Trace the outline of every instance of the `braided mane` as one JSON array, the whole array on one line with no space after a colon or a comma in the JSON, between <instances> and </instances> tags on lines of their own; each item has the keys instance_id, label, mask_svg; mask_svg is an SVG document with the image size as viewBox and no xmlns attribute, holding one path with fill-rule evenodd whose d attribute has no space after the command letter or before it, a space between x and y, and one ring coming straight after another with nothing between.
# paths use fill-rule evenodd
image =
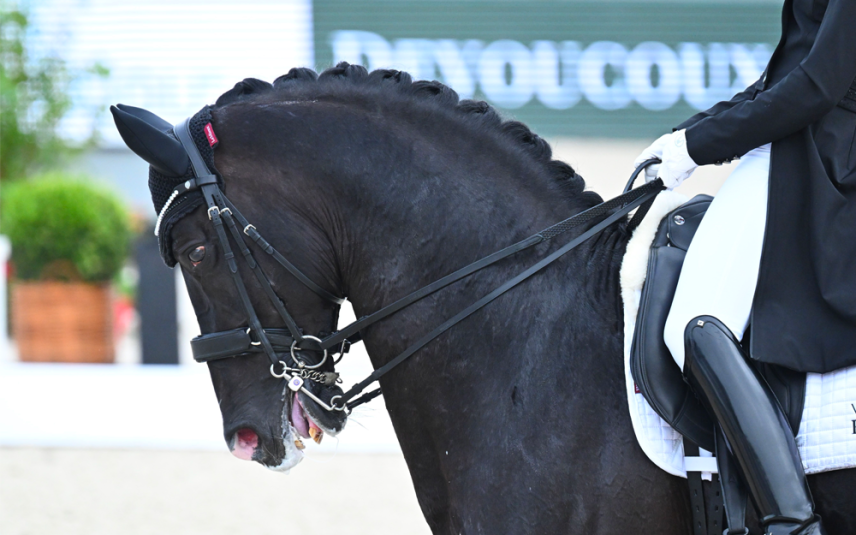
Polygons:
<instances>
[{"instance_id":1,"label":"braided mane","mask_svg":"<svg viewBox=\"0 0 856 535\"><path fill-rule=\"evenodd\" d=\"M456 114L484 130L492 130L521 149L537 162L544 166L566 195L576 203L589 207L602 202L600 195L591 191L585 191L585 181L570 165L552 158L552 151L548 143L519 121L503 121L497 111L484 101L460 100L456 92L450 88L436 81L413 81L408 73L389 69L380 69L369 72L362 66L342 62L318 74L309 68L293 68L286 74L277 78L272 84L261 80L250 78L243 80L218 98L214 107L218 108L234 103L260 100L273 101L290 101L313 100L320 98L334 98L338 95L347 95L357 88L375 95L409 97L414 101Z\"/></svg>"}]
</instances>

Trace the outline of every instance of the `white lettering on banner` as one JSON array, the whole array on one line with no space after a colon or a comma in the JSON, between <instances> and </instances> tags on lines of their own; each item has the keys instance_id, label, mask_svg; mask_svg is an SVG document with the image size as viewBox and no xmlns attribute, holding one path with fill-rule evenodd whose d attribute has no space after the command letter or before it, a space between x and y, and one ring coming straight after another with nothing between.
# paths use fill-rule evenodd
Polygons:
<instances>
[{"instance_id":1,"label":"white lettering on banner","mask_svg":"<svg viewBox=\"0 0 856 535\"><path fill-rule=\"evenodd\" d=\"M479 85L487 98L501 107L510 108L518 108L528 103L533 94L535 77L532 71L532 55L528 47L516 41L510 40L498 40L485 47L481 54L478 65Z\"/></svg>"},{"instance_id":2,"label":"white lettering on banner","mask_svg":"<svg viewBox=\"0 0 856 535\"><path fill-rule=\"evenodd\" d=\"M566 41L558 44L550 41L536 41L532 43L533 67L536 78L536 94L539 100L546 106L553 109L567 109L577 104L581 98L577 67L581 53L581 49L579 43L572 41Z\"/></svg>"},{"instance_id":3,"label":"white lettering on banner","mask_svg":"<svg viewBox=\"0 0 856 535\"><path fill-rule=\"evenodd\" d=\"M431 80L437 78L435 67L436 62L433 53L433 49L434 41L426 39L399 39L394 42L392 55L394 62L398 69L407 72L416 80L424 79ZM451 81L446 82L452 85Z\"/></svg>"},{"instance_id":4,"label":"white lettering on banner","mask_svg":"<svg viewBox=\"0 0 856 535\"><path fill-rule=\"evenodd\" d=\"M626 86L625 77L625 68L628 52L624 46L618 43L606 41L594 42L586 48L581 55L578 67L578 77L581 88L587 99L597 107L606 110L614 110L626 107L630 103L631 98ZM608 80L609 73L612 79Z\"/></svg>"},{"instance_id":5,"label":"white lettering on banner","mask_svg":"<svg viewBox=\"0 0 856 535\"><path fill-rule=\"evenodd\" d=\"M442 39L435 42L433 46L435 60L440 73L443 79L458 92L461 98L471 98L475 92L475 80L467 66L464 55L458 45L454 40ZM476 41L475 45L480 45Z\"/></svg>"},{"instance_id":6,"label":"white lettering on banner","mask_svg":"<svg viewBox=\"0 0 856 535\"><path fill-rule=\"evenodd\" d=\"M669 109L682 98L693 108L703 110L722 100L727 100L755 82L761 75L771 55L770 47L764 44L711 43L706 45L690 42L679 44L676 49L655 41L639 43L630 50L620 43L602 40L585 46L577 42L536 40L528 46L517 41L504 39L488 43L477 40L457 41L449 39L397 39L391 42L376 33L349 30L332 32L331 41L334 60L366 65L369 69L396 68L410 73L414 79L440 79L457 91L462 98L471 98L478 88L492 103L505 108L518 108L536 100L548 108L562 110L576 106L583 97L595 107L606 110L620 110L635 102L647 110L657 111Z\"/></svg>"},{"instance_id":7,"label":"white lettering on banner","mask_svg":"<svg viewBox=\"0 0 856 535\"><path fill-rule=\"evenodd\" d=\"M662 110L670 108L677 102L681 95L681 89L682 73L677 54L665 44L657 42L643 42L634 48L628 57L625 68L627 85L630 94L642 107L652 110ZM654 84L652 78L652 71L656 66L658 74L658 84Z\"/></svg>"},{"instance_id":8,"label":"white lettering on banner","mask_svg":"<svg viewBox=\"0 0 856 535\"><path fill-rule=\"evenodd\" d=\"M706 49L697 43L680 43L679 52L683 74L683 94L686 101L695 108L701 110L708 108L717 102L729 99L754 83L759 79L771 55L769 47L763 44L750 45L711 43ZM736 75L732 83L732 68Z\"/></svg>"},{"instance_id":9,"label":"white lettering on banner","mask_svg":"<svg viewBox=\"0 0 856 535\"><path fill-rule=\"evenodd\" d=\"M701 110L708 108L717 102L728 99L732 96L730 80L730 59L726 46L719 43L713 43L708 46L706 51L699 43L682 43L679 47L679 51L683 73L683 94L686 101L695 108ZM704 83L707 73L708 83Z\"/></svg>"}]
</instances>

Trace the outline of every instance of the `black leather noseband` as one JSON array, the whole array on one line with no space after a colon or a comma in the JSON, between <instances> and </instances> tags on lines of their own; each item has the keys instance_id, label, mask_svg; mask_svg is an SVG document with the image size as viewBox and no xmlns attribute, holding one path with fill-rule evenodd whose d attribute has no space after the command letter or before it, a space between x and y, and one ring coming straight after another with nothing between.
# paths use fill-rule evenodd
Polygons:
<instances>
[{"instance_id":1,"label":"black leather noseband","mask_svg":"<svg viewBox=\"0 0 856 535\"><path fill-rule=\"evenodd\" d=\"M249 238L303 284L329 302L339 305L344 301L317 285L273 248L228 200L218 185L217 176L210 172L190 134L189 119L175 126L175 134L188 154L196 177L175 188L172 198L176 198L192 190L200 190L206 203L208 216L214 226L229 269L248 317L249 327L202 335L191 340L194 360L204 362L255 353L265 353L271 362L271 375L288 380L289 389L303 392L328 411L347 411L378 396L380 388L354 399L366 388L447 330L543 269L574 248L639 207L642 213L664 187L660 179L630 190L639 171L658 160L648 160L635 170L623 194L575 215L523 240L468 265L392 303L328 336L321 338L305 335L288 312L253 256L244 238ZM419 300L465 277L516 253L552 239L574 228L598 220L596 224L545 258L500 286L436 328L341 396L334 396L327 405L303 386L303 379L329 384L330 377L316 371L332 355L346 353L350 345L360 340L364 329ZM288 329L263 329L238 269L229 234ZM299 352L323 353L320 362L312 363ZM277 365L281 366L282 372L276 372Z\"/></svg>"}]
</instances>

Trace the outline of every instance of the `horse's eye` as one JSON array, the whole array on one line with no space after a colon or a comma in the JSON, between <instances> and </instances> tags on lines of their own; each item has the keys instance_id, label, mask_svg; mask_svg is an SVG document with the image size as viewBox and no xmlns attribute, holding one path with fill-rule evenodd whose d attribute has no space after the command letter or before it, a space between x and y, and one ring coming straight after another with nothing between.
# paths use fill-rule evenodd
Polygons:
<instances>
[{"instance_id":1,"label":"horse's eye","mask_svg":"<svg viewBox=\"0 0 856 535\"><path fill-rule=\"evenodd\" d=\"M188 255L188 257L194 266L197 266L204 259L205 255L205 246L199 246L192 250Z\"/></svg>"}]
</instances>

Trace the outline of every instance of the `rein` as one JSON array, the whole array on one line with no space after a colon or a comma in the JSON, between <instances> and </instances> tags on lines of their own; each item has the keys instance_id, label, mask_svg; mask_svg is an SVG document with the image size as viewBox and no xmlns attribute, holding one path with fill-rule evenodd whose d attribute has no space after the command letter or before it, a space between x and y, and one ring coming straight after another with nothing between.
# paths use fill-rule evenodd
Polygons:
<instances>
[{"instance_id":1,"label":"rein","mask_svg":"<svg viewBox=\"0 0 856 535\"><path fill-rule=\"evenodd\" d=\"M197 336L190 342L196 362L205 362L259 352L265 353L271 362L270 372L274 377L286 379L291 390L302 392L327 411L348 411L381 395L380 388L359 396L365 389L440 335L554 262L579 245L655 197L664 187L660 179L631 190L636 178L642 169L659 160L644 161L633 173L623 194L577 214L437 280L323 338L304 334L279 298L244 240L245 235L312 291L328 301L340 306L344 300L318 286L270 245L226 197L218 185L217 176L210 172L191 136L188 119L174 127L175 134L189 156L195 176L175 189L170 198L176 198L192 190L200 190L206 203L208 216L214 226L230 272L248 316L249 327ZM334 396L327 405L305 386L306 380L326 385L336 383L337 373L319 371L331 355L347 353L352 343L359 342L364 329L471 274L519 252L552 239L578 226L608 216L548 256L498 287L433 330L343 394ZM238 269L227 228L240 252L285 324L287 329L264 329L259 320ZM300 353L307 351L322 353L321 361L311 365ZM281 358L288 351L295 368ZM167 210L168 206L162 210L159 221ZM646 211L647 205L639 210Z\"/></svg>"}]
</instances>

